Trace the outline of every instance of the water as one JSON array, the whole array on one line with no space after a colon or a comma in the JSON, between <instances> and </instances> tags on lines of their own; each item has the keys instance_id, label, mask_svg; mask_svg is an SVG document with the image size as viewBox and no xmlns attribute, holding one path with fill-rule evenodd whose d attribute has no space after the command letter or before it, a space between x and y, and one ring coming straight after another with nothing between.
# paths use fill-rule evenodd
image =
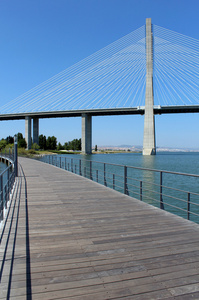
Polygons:
<instances>
[{"instance_id":1,"label":"water","mask_svg":"<svg viewBox=\"0 0 199 300\"><path fill-rule=\"evenodd\" d=\"M0 163L0 175L3 171L4 170L7 168L7 165L1 162Z\"/></svg>"},{"instance_id":2,"label":"water","mask_svg":"<svg viewBox=\"0 0 199 300\"><path fill-rule=\"evenodd\" d=\"M178 153L164 152L166 153L159 153L155 156L144 156L141 154L124 153L114 154L76 155L68 155L54 156L54 163L60 165L60 157L62 166L65 168L65 161L68 169L73 169L73 172L79 172L79 159L82 159L82 173L88 177L92 176L92 179L108 186L124 193L124 165L129 166L152 169L184 173L196 174L199 175L199 153L195 152L183 153L182 152ZM188 192L191 192L190 197L191 202L199 204L199 178L195 178L187 176L168 174L163 173L162 177L163 181L162 197L160 193L160 173L145 170L139 170L132 168L127 168L127 187L129 195L146 202L155 206L160 207L160 199L162 199L164 203L164 208L168 211L175 213L187 219ZM190 203L190 211L199 214L199 206ZM122 165L122 167L110 165L106 165L106 178L104 178L104 164L101 163L115 164ZM199 217L190 214L190 219L199 223ZM90 172L90 164L86 160L92 160L92 175ZM73 158L72 168L70 164ZM142 184L142 194L141 190L140 184Z\"/></svg>"},{"instance_id":3,"label":"water","mask_svg":"<svg viewBox=\"0 0 199 300\"><path fill-rule=\"evenodd\" d=\"M140 153L127 153L105 154L79 155L67 155L67 157L71 157L81 159L86 159L94 161L102 162L132 166L154 169L165 170L169 171L185 173L198 174L199 176L199 152L185 152L187 153L181 152L176 153L166 152L161 152L154 156L144 156Z\"/></svg>"}]
</instances>

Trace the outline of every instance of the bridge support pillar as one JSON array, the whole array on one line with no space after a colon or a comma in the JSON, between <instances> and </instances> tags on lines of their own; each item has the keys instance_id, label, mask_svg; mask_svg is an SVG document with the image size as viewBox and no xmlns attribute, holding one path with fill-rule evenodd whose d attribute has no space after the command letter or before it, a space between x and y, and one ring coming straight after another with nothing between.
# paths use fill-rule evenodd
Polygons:
<instances>
[{"instance_id":1,"label":"bridge support pillar","mask_svg":"<svg viewBox=\"0 0 199 300\"><path fill-rule=\"evenodd\" d=\"M145 109L144 130L143 151L143 155L155 155L156 153L155 138L155 124L153 106L154 106L153 89L153 39L152 34L151 19L147 17L146 22L146 84L145 105Z\"/></svg>"},{"instance_id":2,"label":"bridge support pillar","mask_svg":"<svg viewBox=\"0 0 199 300\"><path fill-rule=\"evenodd\" d=\"M29 149L27 150L31 149L31 118L29 117L25 117L25 139L27 144L27 148L25 149Z\"/></svg>"},{"instance_id":3,"label":"bridge support pillar","mask_svg":"<svg viewBox=\"0 0 199 300\"><path fill-rule=\"evenodd\" d=\"M92 152L92 116L89 114L82 114L82 153L85 154L91 154Z\"/></svg>"},{"instance_id":4,"label":"bridge support pillar","mask_svg":"<svg viewBox=\"0 0 199 300\"><path fill-rule=\"evenodd\" d=\"M37 118L33 118L33 145L34 143L39 144L39 119Z\"/></svg>"}]
</instances>

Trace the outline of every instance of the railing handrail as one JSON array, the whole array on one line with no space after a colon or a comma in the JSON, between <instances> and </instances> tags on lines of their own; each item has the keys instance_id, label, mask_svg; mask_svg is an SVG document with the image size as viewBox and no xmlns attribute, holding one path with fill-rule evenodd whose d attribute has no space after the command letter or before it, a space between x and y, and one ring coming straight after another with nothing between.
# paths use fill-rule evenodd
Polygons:
<instances>
[{"instance_id":1,"label":"railing handrail","mask_svg":"<svg viewBox=\"0 0 199 300\"><path fill-rule=\"evenodd\" d=\"M145 168L133 166L122 165L120 164L116 164L105 162L96 161L90 160L83 160L81 159L82 163L84 161L89 162L103 164L115 166L122 167L127 166L129 168L141 170L151 171L161 173L159 172L170 174L186 176L194 177L199 178L199 175L197 174L184 173L171 171L155 169ZM72 158L70 159L79 160L78 158L77 158Z\"/></svg>"}]
</instances>

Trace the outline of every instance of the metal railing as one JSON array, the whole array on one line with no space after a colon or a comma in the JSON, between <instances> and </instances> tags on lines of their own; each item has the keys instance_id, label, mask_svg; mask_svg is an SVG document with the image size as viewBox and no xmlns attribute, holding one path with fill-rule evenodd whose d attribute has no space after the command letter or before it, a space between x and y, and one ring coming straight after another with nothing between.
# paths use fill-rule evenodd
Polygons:
<instances>
[{"instance_id":1,"label":"metal railing","mask_svg":"<svg viewBox=\"0 0 199 300\"><path fill-rule=\"evenodd\" d=\"M108 187L145 202L178 215L189 220L199 223L199 175L174 172L129 166L128 166L92 161L84 159L77 159L54 155L46 155L41 159L45 162L56 166L102 184Z\"/></svg>"},{"instance_id":2,"label":"metal railing","mask_svg":"<svg viewBox=\"0 0 199 300\"><path fill-rule=\"evenodd\" d=\"M3 154L2 150L0 156L0 161L8 165L5 170L3 170L0 174L0 223L4 220L10 199L11 194L15 181L15 177L18 176L18 168L17 163L18 165L17 156L17 142L15 139L14 149L8 149L10 150L4 152Z\"/></svg>"}]
</instances>

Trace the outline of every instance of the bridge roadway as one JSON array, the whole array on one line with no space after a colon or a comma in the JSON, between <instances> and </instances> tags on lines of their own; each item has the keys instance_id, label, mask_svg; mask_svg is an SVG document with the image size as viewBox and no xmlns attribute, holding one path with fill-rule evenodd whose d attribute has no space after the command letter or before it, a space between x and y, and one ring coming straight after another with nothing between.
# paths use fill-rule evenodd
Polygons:
<instances>
[{"instance_id":1,"label":"bridge roadway","mask_svg":"<svg viewBox=\"0 0 199 300\"><path fill-rule=\"evenodd\" d=\"M1 280L0 287L0 299L11 299L15 300L32 299L38 300L53 299L87 300L110 299L131 299L135 300L156 299L178 300L199 299L199 225L193 223L124 195L84 178L47 164L26 158L19 158L25 174L24 178L20 170L18 181L22 180L22 186L17 191L15 211L12 204L0 247ZM27 198L25 190L25 180L27 184Z\"/></svg>"},{"instance_id":2,"label":"bridge roadway","mask_svg":"<svg viewBox=\"0 0 199 300\"><path fill-rule=\"evenodd\" d=\"M16 113L6 114L0 114L0 121L25 119L25 137L27 145L27 149L31 149L32 142L38 144L39 144L39 119L50 118L77 117L82 117L82 153L88 154L92 154L92 116L124 115L145 115L145 106L136 106L138 107L126 108L117 108L97 109L79 110L57 111L33 112ZM148 155L155 154L155 132L154 115L183 113L199 113L199 105L185 105L183 106L154 106L152 110L148 111L145 116L146 123L144 126L144 131L143 154ZM32 133L31 124L32 122L33 119L33 136ZM149 119L148 113L151 117Z\"/></svg>"},{"instance_id":3,"label":"bridge roadway","mask_svg":"<svg viewBox=\"0 0 199 300\"><path fill-rule=\"evenodd\" d=\"M145 111L145 106L137 106L139 107L125 108L118 108L96 109L90 109L61 111L53 111L35 112L13 113L4 114L0 114L0 121L11 120L16 120L25 119L26 117L37 118L50 118L73 117L80 117L84 114L89 114L93 116L97 116L118 115L144 115ZM187 113L199 113L199 105L195 105L173 106L162 106L156 105L158 106L154 106L154 115L161 114L166 114Z\"/></svg>"}]
</instances>

